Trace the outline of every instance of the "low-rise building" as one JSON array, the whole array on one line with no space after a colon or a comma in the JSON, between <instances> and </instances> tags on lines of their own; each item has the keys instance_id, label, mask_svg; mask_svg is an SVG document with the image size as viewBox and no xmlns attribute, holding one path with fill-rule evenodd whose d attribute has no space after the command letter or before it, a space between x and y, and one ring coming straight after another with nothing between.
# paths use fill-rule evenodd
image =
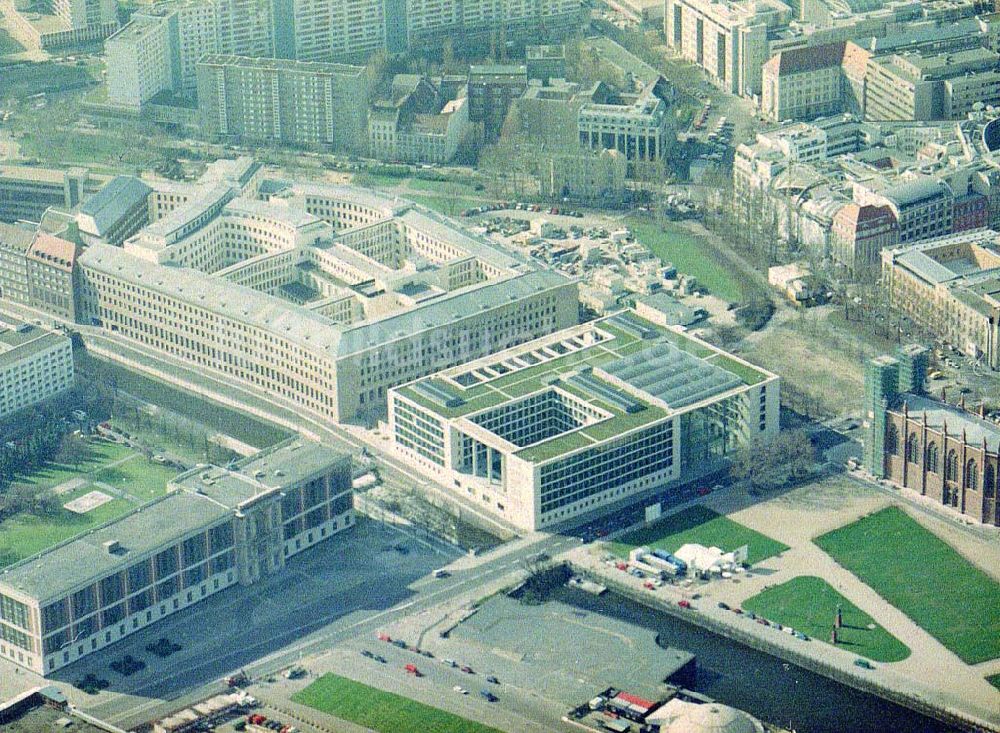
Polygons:
<instances>
[{"instance_id":1,"label":"low-rise building","mask_svg":"<svg viewBox=\"0 0 1000 733\"><path fill-rule=\"evenodd\" d=\"M13 328L0 329L0 418L29 407L71 388L74 383L74 369L71 340L67 336L28 324L23 324ZM0 644L4 637L0 633ZM0 612L0 622L4 618Z\"/></svg>"},{"instance_id":2,"label":"low-rise building","mask_svg":"<svg viewBox=\"0 0 1000 733\"><path fill-rule=\"evenodd\" d=\"M139 179L131 176L117 176L109 182L96 194L87 199L82 205L76 215L76 220L81 238L87 244L99 242L115 245L119 245L149 223L149 211L148 198L153 189Z\"/></svg>"},{"instance_id":3,"label":"low-rise building","mask_svg":"<svg viewBox=\"0 0 1000 733\"><path fill-rule=\"evenodd\" d=\"M1000 248L997 231L980 229L930 240L907 247L884 250L882 254L882 280L892 305L939 338L993 369L1000 369Z\"/></svg>"},{"instance_id":4,"label":"low-rise building","mask_svg":"<svg viewBox=\"0 0 1000 733\"><path fill-rule=\"evenodd\" d=\"M388 429L396 449L415 467L443 480L452 492L475 499L482 509L526 530L543 529L588 512L605 509L645 493L659 492L713 465L722 465L732 452L755 438L768 439L778 432L779 378L692 337L659 327L629 312L578 326L455 367L390 390Z\"/></svg>"},{"instance_id":5,"label":"low-rise building","mask_svg":"<svg viewBox=\"0 0 1000 733\"><path fill-rule=\"evenodd\" d=\"M292 440L227 467L201 466L172 479L169 493L106 525L64 541L4 569L0 584L0 656L45 676L235 584L250 585L281 571L290 557L354 525L351 459L319 445Z\"/></svg>"},{"instance_id":6,"label":"low-rise building","mask_svg":"<svg viewBox=\"0 0 1000 733\"><path fill-rule=\"evenodd\" d=\"M539 174L539 188L542 195L552 199L581 201L608 204L620 202L626 193L627 160L623 154L616 150L602 150L598 152L588 151L571 151L541 157Z\"/></svg>"}]
</instances>

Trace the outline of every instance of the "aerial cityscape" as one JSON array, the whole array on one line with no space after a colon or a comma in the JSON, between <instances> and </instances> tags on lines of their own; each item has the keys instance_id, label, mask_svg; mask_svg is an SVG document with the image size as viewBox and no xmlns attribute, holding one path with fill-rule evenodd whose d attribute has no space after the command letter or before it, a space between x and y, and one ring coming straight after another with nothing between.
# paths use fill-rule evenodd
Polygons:
<instances>
[{"instance_id":1,"label":"aerial cityscape","mask_svg":"<svg viewBox=\"0 0 1000 733\"><path fill-rule=\"evenodd\" d=\"M1000 733L1000 0L0 0L0 733Z\"/></svg>"}]
</instances>

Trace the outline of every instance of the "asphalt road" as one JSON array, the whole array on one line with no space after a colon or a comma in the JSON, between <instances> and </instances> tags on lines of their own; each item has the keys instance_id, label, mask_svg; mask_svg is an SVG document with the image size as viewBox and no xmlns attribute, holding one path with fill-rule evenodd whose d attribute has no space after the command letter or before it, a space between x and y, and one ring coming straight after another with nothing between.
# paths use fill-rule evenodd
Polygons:
<instances>
[{"instance_id":1,"label":"asphalt road","mask_svg":"<svg viewBox=\"0 0 1000 733\"><path fill-rule=\"evenodd\" d=\"M173 656L151 668L134 682L128 679L116 684L115 695L84 707L89 712L122 727L131 727L167 714L224 689L223 678L240 667L253 677L268 676L304 657L352 639L374 637L378 630L411 614L466 596L473 600L485 586L523 570L527 561L541 551L552 555L579 544L579 539L555 536L521 543L516 548L501 548L455 569L450 578L432 579L429 571L446 564L437 553L412 551L404 556L390 552L388 559L422 575L404 582L405 574L394 579L385 574L387 564L368 557L366 574L352 573L353 582L344 584L335 567L327 567L325 575L314 575L336 552L337 537L328 542L327 552L306 558L301 567L293 560L285 572L263 584L249 587L231 597L224 593L216 604L214 598L150 629L150 639L167 636L198 652L173 661ZM392 540L411 547L416 543L409 538L403 539L390 528L369 524L378 544ZM149 640L142 635L115 650L154 660L142 648ZM366 563L366 559L357 555L362 545L345 552L344 563ZM292 610L281 600L308 593L306 600ZM73 680L91 667L73 665L65 676ZM102 667L96 667L106 677L115 676Z\"/></svg>"}]
</instances>

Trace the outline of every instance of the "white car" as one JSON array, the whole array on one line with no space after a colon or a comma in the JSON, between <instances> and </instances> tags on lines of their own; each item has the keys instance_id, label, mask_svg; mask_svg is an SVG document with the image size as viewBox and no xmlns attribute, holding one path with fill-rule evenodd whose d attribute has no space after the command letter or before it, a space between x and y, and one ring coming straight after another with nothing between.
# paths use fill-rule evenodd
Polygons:
<instances>
[{"instance_id":1,"label":"white car","mask_svg":"<svg viewBox=\"0 0 1000 733\"><path fill-rule=\"evenodd\" d=\"M468 694L468 690L463 687L459 685L455 685L452 689L456 692L463 695L467 695Z\"/></svg>"}]
</instances>

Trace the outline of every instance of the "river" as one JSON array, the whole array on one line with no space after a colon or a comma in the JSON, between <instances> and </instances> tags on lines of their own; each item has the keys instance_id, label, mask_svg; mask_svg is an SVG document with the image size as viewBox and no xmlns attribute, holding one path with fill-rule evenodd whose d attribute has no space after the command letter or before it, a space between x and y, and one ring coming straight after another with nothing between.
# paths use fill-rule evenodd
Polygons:
<instances>
[{"instance_id":1,"label":"river","mask_svg":"<svg viewBox=\"0 0 1000 733\"><path fill-rule=\"evenodd\" d=\"M657 631L661 645L683 649L697 656L698 675L694 690L726 704L749 712L762 720L790 728L800 733L954 733L955 729L878 697L854 689L713 633L610 592L598 597L570 588L559 588L552 593L553 598L589 611L620 619Z\"/></svg>"}]
</instances>

